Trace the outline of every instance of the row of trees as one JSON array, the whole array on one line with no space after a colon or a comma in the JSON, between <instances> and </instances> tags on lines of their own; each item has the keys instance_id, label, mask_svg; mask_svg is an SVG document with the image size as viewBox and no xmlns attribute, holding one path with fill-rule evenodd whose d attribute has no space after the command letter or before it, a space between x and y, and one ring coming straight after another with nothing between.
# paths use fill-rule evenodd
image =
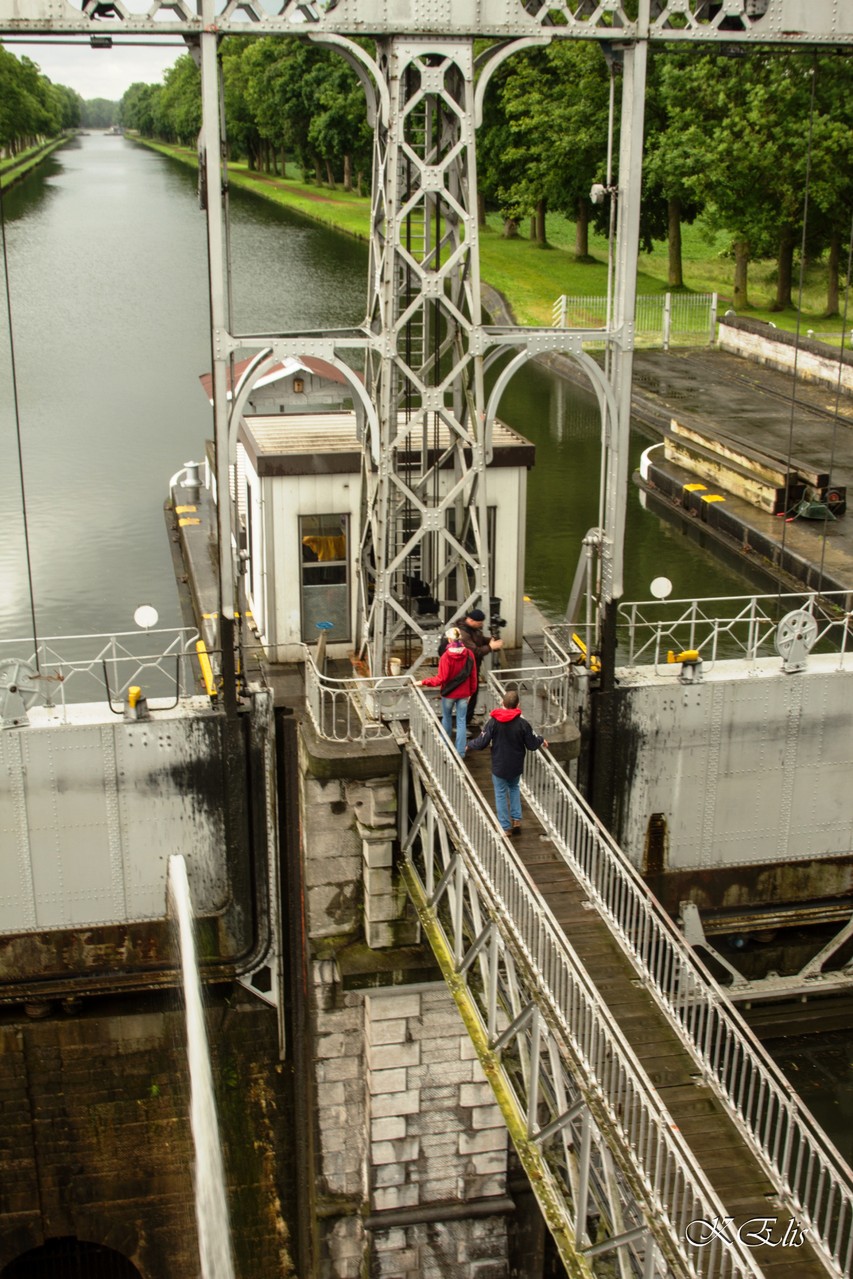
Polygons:
<instances>
[{"instance_id":1,"label":"row of trees","mask_svg":"<svg viewBox=\"0 0 853 1279\"><path fill-rule=\"evenodd\" d=\"M373 135L367 124L363 89L349 66L341 59L306 42L268 38L229 38L222 43L221 58L229 146L232 157L245 158L252 169L283 175L287 161L295 162L318 182L363 190L368 185ZM165 73L163 85L133 84L120 103L120 122L125 128L138 130L143 136L194 146L201 120L199 71L188 54Z\"/></svg>"},{"instance_id":2,"label":"row of trees","mask_svg":"<svg viewBox=\"0 0 853 1279\"><path fill-rule=\"evenodd\" d=\"M853 203L853 135L847 122L853 91L853 64L849 57L774 50L742 52L735 47L714 51L655 49L650 62L642 232L645 244L667 238L670 252L669 284L682 286L681 227L701 214L712 230L728 233L735 264L734 306L749 306L747 271L750 258L777 258L776 308L791 306L794 254L801 242L805 199L808 192L806 252L811 261L827 255L827 314L838 309L841 244L846 243ZM592 42L559 40L548 47L521 53L498 69L487 95L478 158L481 206L500 210L508 237L530 216L532 237L546 247L548 211L566 214L576 225L576 256L587 257L590 224L606 231L610 206L590 204L591 184L605 183L611 77L615 77L618 132L619 60ZM305 41L248 37L224 40L221 53L230 152L261 172L278 173L292 160L317 182L364 188L372 151L362 92L355 74L342 59ZM120 123L147 136L193 146L200 126L200 76L191 56L184 56L166 74L162 85L133 84L120 103Z\"/></svg>"},{"instance_id":3,"label":"row of trees","mask_svg":"<svg viewBox=\"0 0 853 1279\"><path fill-rule=\"evenodd\" d=\"M39 141L80 125L83 111L83 103L80 95L68 87L54 84L41 73L37 65L26 57L18 59L0 45L0 150L9 155L14 155Z\"/></svg>"}]
</instances>

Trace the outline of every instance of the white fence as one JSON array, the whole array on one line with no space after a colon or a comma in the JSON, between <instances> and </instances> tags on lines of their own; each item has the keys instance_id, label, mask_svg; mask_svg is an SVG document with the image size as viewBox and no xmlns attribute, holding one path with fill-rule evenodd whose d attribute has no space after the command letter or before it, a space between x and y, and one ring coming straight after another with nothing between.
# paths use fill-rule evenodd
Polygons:
<instances>
[{"instance_id":1,"label":"white fence","mask_svg":"<svg viewBox=\"0 0 853 1279\"><path fill-rule=\"evenodd\" d=\"M635 345L668 349L672 345L707 345L715 342L718 294L685 294L668 292L664 294L640 295L636 301L635 330ZM560 295L552 307L552 322L555 327L574 329L607 328L607 298L603 296L575 297Z\"/></svg>"}]
</instances>

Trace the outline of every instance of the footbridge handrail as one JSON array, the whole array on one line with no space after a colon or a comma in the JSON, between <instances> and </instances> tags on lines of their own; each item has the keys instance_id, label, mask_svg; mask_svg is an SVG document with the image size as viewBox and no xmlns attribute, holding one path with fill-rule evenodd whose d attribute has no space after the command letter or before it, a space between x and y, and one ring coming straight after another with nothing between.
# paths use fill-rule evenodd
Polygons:
<instances>
[{"instance_id":1,"label":"footbridge handrail","mask_svg":"<svg viewBox=\"0 0 853 1279\"><path fill-rule=\"evenodd\" d=\"M368 676L332 677L319 670L310 648L306 645L304 651L306 705L315 730L325 740L341 742L362 742L381 738L392 740L392 732L389 722L405 717L408 709L408 691L412 681L408 675L372 678Z\"/></svg>"},{"instance_id":2,"label":"footbridge handrail","mask_svg":"<svg viewBox=\"0 0 853 1279\"><path fill-rule=\"evenodd\" d=\"M420 689L410 692L408 750L425 792L435 796L462 863L467 884L476 886L482 905L529 982L536 1005L561 1044L560 1053L567 1072L580 1061L584 1078L580 1086L598 1123L614 1135L633 1187L640 1187L647 1229L667 1234L666 1254L677 1253L685 1273L707 1277L754 1276L763 1273L747 1249L734 1239L690 1254L686 1247L691 1222L724 1218L726 1212L581 962L466 773ZM413 833L404 838L404 850L423 902L438 911L443 894L456 893L450 904L451 926L446 948L454 955L454 975L465 975L474 957L488 953L484 932L463 940L461 893L453 860L444 868L434 866L430 852L422 874L412 860ZM549 1131L557 1134L573 1113L572 1108L539 1129L536 1101L527 1123L531 1139L543 1141ZM509 1032L500 1033L490 1007L486 1031L490 1050L498 1055ZM566 1187L569 1201L576 1187Z\"/></svg>"},{"instance_id":3,"label":"footbridge handrail","mask_svg":"<svg viewBox=\"0 0 853 1279\"><path fill-rule=\"evenodd\" d=\"M525 798L631 959L711 1086L720 1094L791 1209L809 1226L811 1240L835 1274L849 1276L853 1245L853 1173L831 1145L786 1080L623 853L603 827L554 758L540 751L528 757L522 787Z\"/></svg>"}]
</instances>

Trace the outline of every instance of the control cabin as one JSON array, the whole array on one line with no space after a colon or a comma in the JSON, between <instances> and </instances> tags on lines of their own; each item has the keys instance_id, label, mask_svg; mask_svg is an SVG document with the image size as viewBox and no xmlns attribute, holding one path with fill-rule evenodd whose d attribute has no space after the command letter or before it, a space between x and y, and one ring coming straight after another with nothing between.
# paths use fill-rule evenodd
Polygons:
<instances>
[{"instance_id":1,"label":"control cabin","mask_svg":"<svg viewBox=\"0 0 853 1279\"><path fill-rule=\"evenodd\" d=\"M247 601L271 662L300 661L303 643L317 642L320 623L331 622L326 649L331 657L345 657L354 649L357 621L357 570L363 506L362 447L355 411L246 415L241 422L237 444L236 499L242 526ZM491 573L490 594L501 599L501 614L507 621L502 633L509 648L521 644L527 472L535 460L535 446L504 424L495 421L493 459L487 470L488 531ZM412 594L423 594L423 627L441 632L452 611L450 603L434 597L429 578L441 583L447 548L445 538L438 537L433 575L422 569ZM439 482L448 493L454 478L452 465L439 472ZM438 448L444 451L449 441L439 437Z\"/></svg>"}]
</instances>

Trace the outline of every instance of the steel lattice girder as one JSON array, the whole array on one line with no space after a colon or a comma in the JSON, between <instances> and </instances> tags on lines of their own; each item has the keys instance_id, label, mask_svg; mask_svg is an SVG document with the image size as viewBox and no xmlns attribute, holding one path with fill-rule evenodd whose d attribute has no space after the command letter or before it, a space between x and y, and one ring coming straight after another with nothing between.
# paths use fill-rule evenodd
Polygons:
<instances>
[{"instance_id":1,"label":"steel lattice girder","mask_svg":"<svg viewBox=\"0 0 853 1279\"><path fill-rule=\"evenodd\" d=\"M309 30L358 36L456 34L517 38L545 31L554 38L619 39L647 38L668 41L730 42L833 43L853 37L853 13L835 0L534 0L369 0L110 0L109 5L100 0L0 0L0 33L119 35L123 34L196 35L213 30L222 35L304 34Z\"/></svg>"},{"instance_id":2,"label":"steel lattice girder","mask_svg":"<svg viewBox=\"0 0 853 1279\"><path fill-rule=\"evenodd\" d=\"M366 542L362 559L363 594L370 610L366 628L374 671L381 671L399 635L412 634L423 640L429 632L419 622L411 585L419 579L443 594L453 615L463 614L477 596L488 598L487 556L478 531L485 527L483 341L481 332L474 123L474 74L472 41L441 41L380 40L376 58L386 77L389 114L376 125L368 326L376 341L368 360L368 390L377 414L364 464L375 473L365 478L368 493ZM473 536L470 548L464 544L469 520Z\"/></svg>"}]
</instances>

